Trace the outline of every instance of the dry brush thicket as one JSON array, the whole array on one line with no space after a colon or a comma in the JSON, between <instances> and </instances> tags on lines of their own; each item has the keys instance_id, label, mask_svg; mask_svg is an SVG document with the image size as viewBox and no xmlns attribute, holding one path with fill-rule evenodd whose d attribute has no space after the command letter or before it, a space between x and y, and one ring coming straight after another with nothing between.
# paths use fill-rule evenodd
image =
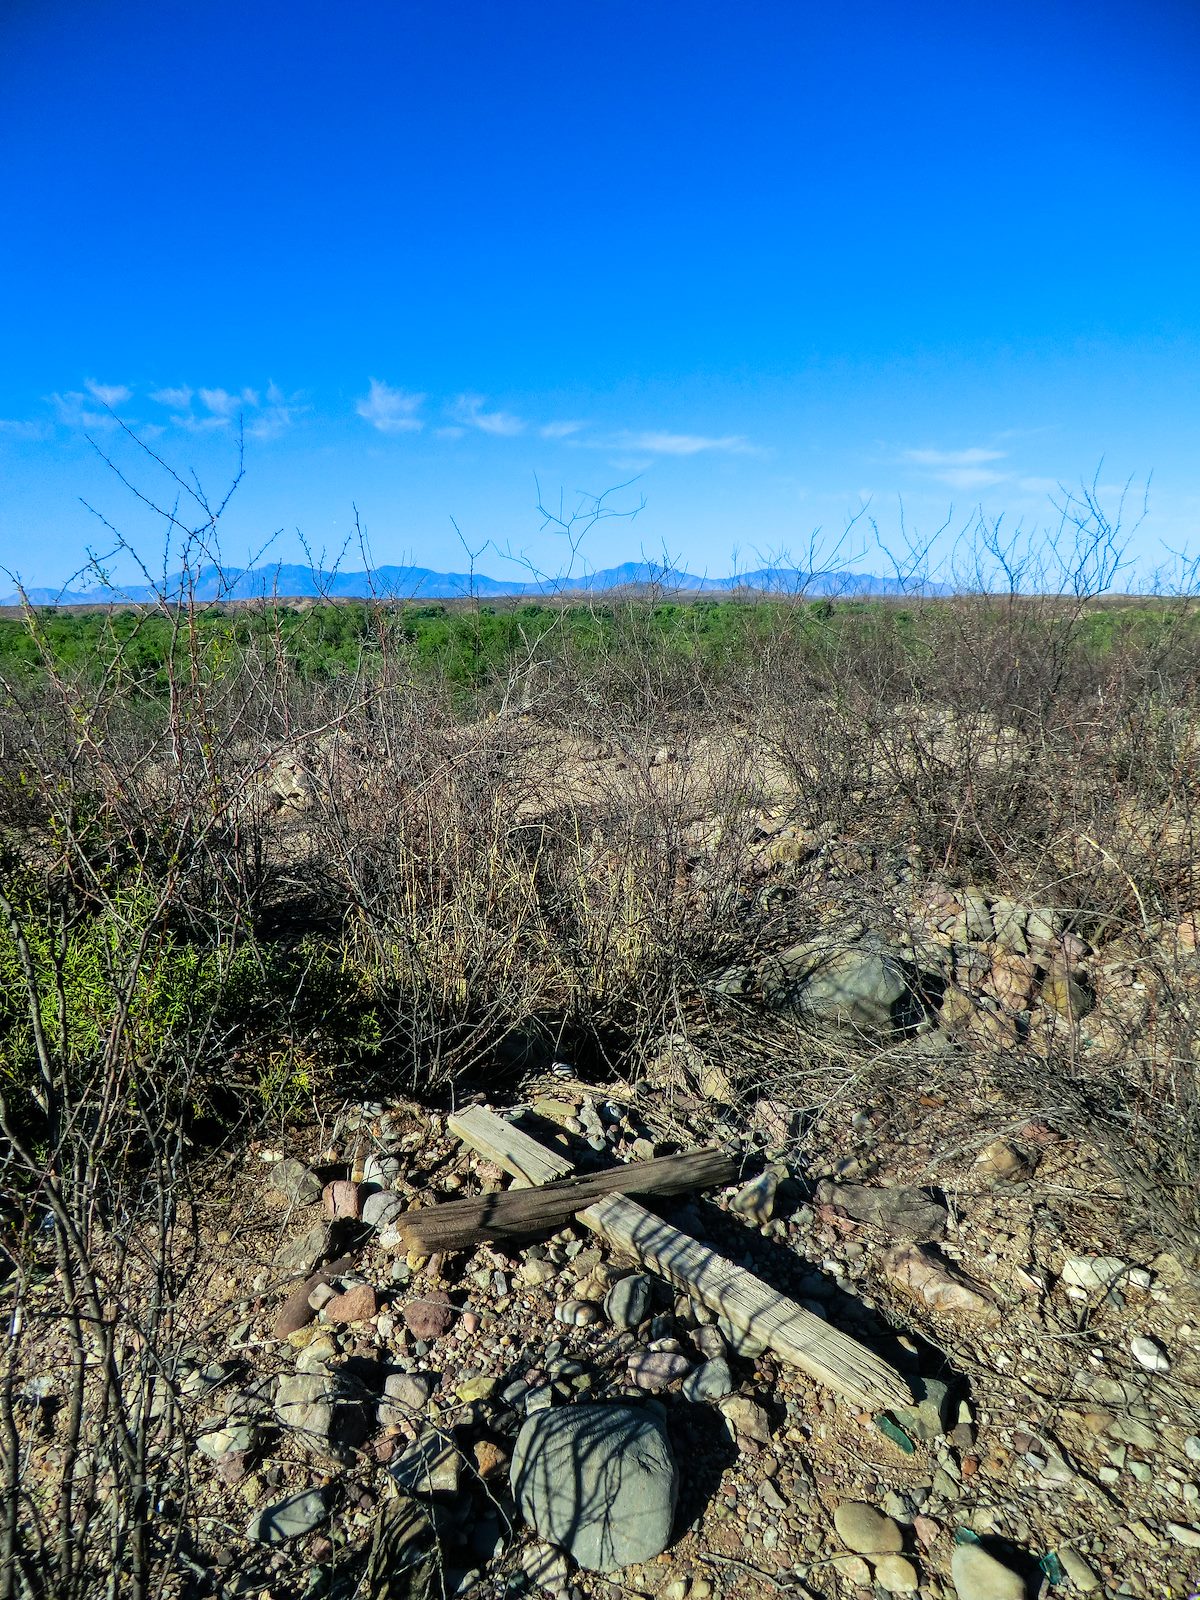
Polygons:
<instances>
[{"instance_id":1,"label":"dry brush thicket","mask_svg":"<svg viewBox=\"0 0 1200 1600\"><path fill-rule=\"evenodd\" d=\"M1110 603L1098 638L1095 584L1073 597L994 594L852 606L770 601L753 655L696 656L655 632L653 596L615 606L604 649L579 650L568 614L463 707L414 657L393 604L374 605L357 669L309 682L296 673L270 604L251 642L221 648L197 624L206 609L184 591L158 607L173 633L166 694L148 693L134 668L137 628L97 666L65 669L47 648L36 672L4 685L0 725L0 1250L5 1337L0 1385L0 1595L203 1592L208 1534L198 1524L185 1407L205 1271L196 1213L215 1174L233 1190L253 1136L347 1099L502 1082L564 1054L588 1074L658 1075L664 1090L715 1095L735 1120L768 1099L793 1111L799 1149L816 1110L882 1083L896 1114L920 1125L937 1105L943 1141L973 1144L1031 1120L1094 1145L1121 1186L1123 1224L1191 1257L1200 1224L1195 843L1200 782L1198 631L1187 599ZM906 981L895 1028L823 1028L786 1003L801 951L819 942L880 953Z\"/></svg>"}]
</instances>

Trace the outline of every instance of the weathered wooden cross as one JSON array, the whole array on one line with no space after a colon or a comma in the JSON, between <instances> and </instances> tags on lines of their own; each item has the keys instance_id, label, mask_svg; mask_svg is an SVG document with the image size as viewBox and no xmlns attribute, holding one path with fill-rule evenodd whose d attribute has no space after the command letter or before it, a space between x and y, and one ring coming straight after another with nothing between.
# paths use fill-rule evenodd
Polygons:
<instances>
[{"instance_id":1,"label":"weathered wooden cross","mask_svg":"<svg viewBox=\"0 0 1200 1600\"><path fill-rule=\"evenodd\" d=\"M422 1248L455 1248L431 1243L437 1236L436 1216L470 1204L453 1225L471 1224L477 1237L503 1237L480 1211L480 1201L491 1202L491 1214L529 1234L532 1218L552 1231L573 1216L616 1249L627 1255L837 1393L874 1412L912 1403L912 1393L900 1374L878 1355L689 1235L672 1226L629 1197L629 1193L666 1193L732 1181L736 1168L721 1151L706 1151L620 1168L567 1183L574 1165L492 1112L474 1106L449 1119L450 1130L489 1161L533 1187L436 1207L404 1218L404 1232ZM537 1194L554 1197L538 1211Z\"/></svg>"}]
</instances>

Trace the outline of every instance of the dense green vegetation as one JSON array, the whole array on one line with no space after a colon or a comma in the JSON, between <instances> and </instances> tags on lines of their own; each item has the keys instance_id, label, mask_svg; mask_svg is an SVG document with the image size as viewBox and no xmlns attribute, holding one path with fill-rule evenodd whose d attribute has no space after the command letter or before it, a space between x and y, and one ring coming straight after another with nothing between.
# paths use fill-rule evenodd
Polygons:
<instances>
[{"instance_id":1,"label":"dense green vegetation","mask_svg":"<svg viewBox=\"0 0 1200 1600\"><path fill-rule=\"evenodd\" d=\"M565 637L586 659L612 650L635 615L639 629L664 649L711 662L725 655L740 656L755 646L785 613L781 605L748 606L734 601L696 601L635 608L606 605L561 606L536 603L514 606L414 604L383 612L359 602L304 608L205 610L194 619L201 641L211 651L279 648L304 681L354 672L389 648L403 652L417 671L436 675L453 684L479 686L506 670L514 660L554 632ZM10 678L41 671L46 656L63 668L80 668L97 677L119 656L125 673L138 677L142 686L166 689L166 667L173 648L182 661L188 640L164 614L140 614L130 609L71 613L46 608L38 613L34 630L24 618L0 619L0 671ZM831 613L829 602L818 602L795 613L799 623Z\"/></svg>"},{"instance_id":2,"label":"dense green vegetation","mask_svg":"<svg viewBox=\"0 0 1200 1600\"><path fill-rule=\"evenodd\" d=\"M0 618L0 677L14 685L44 676L47 664L97 681L114 671L123 685L151 699L168 696L172 661L181 673L198 649L211 671L252 656L284 662L305 684L379 670L385 654L401 662L416 681L442 683L464 700L503 680L534 652L570 659L584 670L627 649L712 676L754 662L771 640L801 645L815 661L835 662L850 644L881 646L915 665L935 648L949 602L926 602L915 606L880 600L828 601L702 599L651 603L412 604L382 609L359 602L301 607L204 609L188 620L197 637L190 638L181 618L129 609L70 613L45 607L32 618ZM1096 603L1071 620L1071 648L1093 659L1123 648L1149 654L1200 643L1200 612L1188 605L1150 602ZM1053 607L1053 601L975 601L982 617L1011 605Z\"/></svg>"}]
</instances>

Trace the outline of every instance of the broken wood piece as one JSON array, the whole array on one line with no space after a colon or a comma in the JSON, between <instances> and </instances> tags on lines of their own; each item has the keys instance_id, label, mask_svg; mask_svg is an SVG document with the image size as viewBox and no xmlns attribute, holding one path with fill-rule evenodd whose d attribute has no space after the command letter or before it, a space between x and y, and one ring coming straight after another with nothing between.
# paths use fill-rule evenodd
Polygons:
<instances>
[{"instance_id":1,"label":"broken wood piece","mask_svg":"<svg viewBox=\"0 0 1200 1600\"><path fill-rule=\"evenodd\" d=\"M477 1105L447 1117L448 1130L485 1158L511 1175L534 1185L540 1185L571 1175L575 1165L568 1157L551 1152L542 1144L496 1114Z\"/></svg>"},{"instance_id":2,"label":"broken wood piece","mask_svg":"<svg viewBox=\"0 0 1200 1600\"><path fill-rule=\"evenodd\" d=\"M777 1355L864 1407L876 1412L912 1403L911 1391L894 1368L863 1346L754 1276L620 1194L607 1196L580 1214L578 1220L610 1244L639 1261L683 1293L728 1320L735 1327L769 1346Z\"/></svg>"},{"instance_id":3,"label":"broken wood piece","mask_svg":"<svg viewBox=\"0 0 1200 1600\"><path fill-rule=\"evenodd\" d=\"M761 1334L780 1357L800 1367L819 1381L876 1412L912 1402L910 1388L888 1363L784 1297L777 1295L753 1275L720 1258L693 1239L671 1228L635 1201L616 1197L603 1200L581 1214L579 1220L688 1294L728 1318L735 1325ZM514 1174L519 1170L507 1154L508 1137L517 1131L494 1113L474 1107L470 1130L458 1135L479 1151L490 1150L489 1159ZM667 1269L672 1252L667 1248L662 1267L640 1248L643 1242L669 1246L672 1236L708 1257L704 1270L678 1280ZM765 1294L774 1303L774 1316L755 1321L754 1304ZM739 1278L750 1281L740 1286L741 1294L728 1287ZM676 1250L676 1264L682 1274L685 1257ZM771 1335L772 1326L779 1332L779 1343ZM487 1142L476 1145L476 1136Z\"/></svg>"},{"instance_id":4,"label":"broken wood piece","mask_svg":"<svg viewBox=\"0 0 1200 1600\"><path fill-rule=\"evenodd\" d=\"M407 1213L396 1222L406 1248L428 1255L463 1249L488 1240L520 1240L555 1231L596 1200L612 1193L671 1194L729 1184L738 1176L738 1161L720 1149L708 1149L615 1167L530 1188L466 1197Z\"/></svg>"}]
</instances>

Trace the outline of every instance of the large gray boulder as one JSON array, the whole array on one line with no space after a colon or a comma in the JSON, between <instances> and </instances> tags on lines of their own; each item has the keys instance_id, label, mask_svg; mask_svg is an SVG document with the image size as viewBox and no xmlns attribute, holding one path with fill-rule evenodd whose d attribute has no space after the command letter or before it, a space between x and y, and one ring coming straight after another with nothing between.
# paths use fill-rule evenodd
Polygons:
<instances>
[{"instance_id":1,"label":"large gray boulder","mask_svg":"<svg viewBox=\"0 0 1200 1600\"><path fill-rule=\"evenodd\" d=\"M517 1438L511 1465L511 1484L519 1510L542 1537L566 1549L582 1568L603 1573L657 1557L669 1542L678 1489L678 1471L663 1421L651 1412L630 1406L591 1404L543 1410L528 1417Z\"/></svg>"},{"instance_id":2,"label":"large gray boulder","mask_svg":"<svg viewBox=\"0 0 1200 1600\"><path fill-rule=\"evenodd\" d=\"M846 944L816 939L799 944L774 959L764 974L764 995L775 1007L790 1007L822 1023L877 1032L910 1027L921 1012L900 961L887 951L864 944Z\"/></svg>"}]
</instances>

